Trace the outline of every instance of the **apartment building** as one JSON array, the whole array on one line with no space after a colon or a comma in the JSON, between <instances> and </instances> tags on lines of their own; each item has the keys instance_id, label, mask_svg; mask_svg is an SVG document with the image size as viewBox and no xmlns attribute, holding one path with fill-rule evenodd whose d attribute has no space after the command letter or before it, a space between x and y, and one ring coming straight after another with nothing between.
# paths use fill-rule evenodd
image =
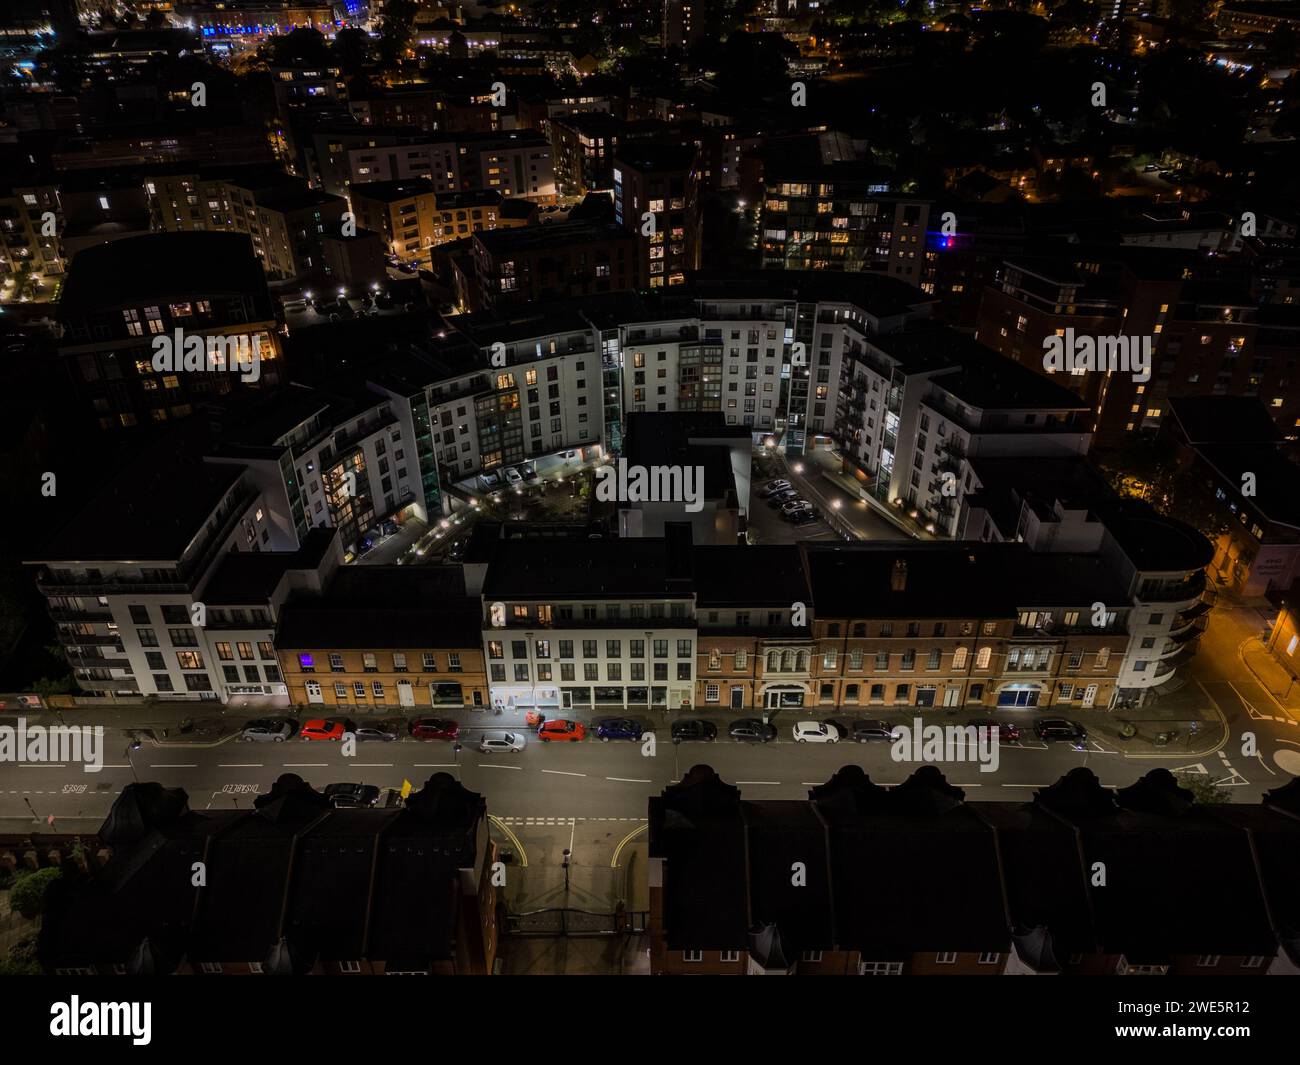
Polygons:
<instances>
[{"instance_id":1,"label":"apartment building","mask_svg":"<svg viewBox=\"0 0 1300 1065\"><path fill-rule=\"evenodd\" d=\"M335 535L325 530L299 541L285 535L269 520L270 504L243 469L183 458L175 452L162 457L148 456L127 467L88 503L86 514L61 531L28 560L81 690L92 695L162 696L170 700L227 700L238 695L286 696L272 639L277 611L292 590L317 586L339 565L340 555ZM167 500L166 512L158 512L157 500Z\"/></svg>"},{"instance_id":2,"label":"apartment building","mask_svg":"<svg viewBox=\"0 0 1300 1065\"><path fill-rule=\"evenodd\" d=\"M435 185L424 177L404 180L368 182L351 186L350 202L359 226L380 234L391 253L407 260L418 259L431 245L442 242L435 237L441 227Z\"/></svg>"},{"instance_id":3,"label":"apartment building","mask_svg":"<svg viewBox=\"0 0 1300 1065\"><path fill-rule=\"evenodd\" d=\"M970 463L977 457L1052 457L1086 453L1091 442L1092 411L1076 394L950 329L922 326L882 335L852 333L847 356L843 358L836 418L847 457L874 498L925 516L931 529L953 536L965 498L972 485ZM829 362L829 378L837 368L831 347Z\"/></svg>"},{"instance_id":4,"label":"apartment building","mask_svg":"<svg viewBox=\"0 0 1300 1065\"><path fill-rule=\"evenodd\" d=\"M25 296L38 295L46 283L62 276L65 267L60 236L63 229L63 219L57 183L28 183L16 174L0 187L0 302L18 302ZM53 233L48 231L53 221Z\"/></svg>"},{"instance_id":5,"label":"apartment building","mask_svg":"<svg viewBox=\"0 0 1300 1065\"><path fill-rule=\"evenodd\" d=\"M386 392L355 376L341 376L321 390L295 389L291 394L252 406L235 405L221 416L220 443L210 451L209 460L243 467L270 504L268 518L284 537L302 539L313 528L337 528L345 557L350 561L356 554L359 540L379 521L441 515L443 507L433 456L419 438L427 412L421 390L411 396L400 390Z\"/></svg>"},{"instance_id":6,"label":"apartment building","mask_svg":"<svg viewBox=\"0 0 1300 1065\"><path fill-rule=\"evenodd\" d=\"M1140 704L1149 694L1173 682L1180 668L1192 659L1217 594L1207 581L1206 568L1215 557L1215 547L1198 532L1180 522L1160 517L1146 502L1117 498L1095 468L1084 459L980 459L973 464L973 491L956 537L961 540L1022 541L1036 555L1101 561L1109 578L1084 615L1058 603L1033 602L1035 616L1022 619L1021 625L1048 631L1104 622L1106 628L1121 627L1128 637L1115 682L1117 699L1124 704Z\"/></svg>"},{"instance_id":7,"label":"apartment building","mask_svg":"<svg viewBox=\"0 0 1300 1065\"><path fill-rule=\"evenodd\" d=\"M326 796L292 774L285 774L249 808L191 809L186 792L152 783L129 784L118 797L101 831L106 847L86 875L61 877L48 897L37 952L48 972L58 975L486 975L492 973L502 930L497 926L498 896L491 872L499 854L489 836L485 800L444 772L435 772L398 807L336 811ZM191 887L195 854L201 854L211 876L205 886Z\"/></svg>"},{"instance_id":8,"label":"apartment building","mask_svg":"<svg viewBox=\"0 0 1300 1065\"><path fill-rule=\"evenodd\" d=\"M923 277L924 254L931 207L929 201L890 194L888 182L874 166L852 162L810 163L774 150L764 154L763 184L760 217L763 268L767 269L881 272L919 286Z\"/></svg>"},{"instance_id":9,"label":"apartment building","mask_svg":"<svg viewBox=\"0 0 1300 1065\"><path fill-rule=\"evenodd\" d=\"M293 597L280 611L275 641L289 698L294 705L325 708L320 713L357 716L395 711L414 714L415 708L486 709L489 693L480 630L481 607L477 599L468 597L460 567L426 567L368 566L339 571L326 588Z\"/></svg>"},{"instance_id":10,"label":"apartment building","mask_svg":"<svg viewBox=\"0 0 1300 1065\"><path fill-rule=\"evenodd\" d=\"M1071 252L1068 259L1006 261L995 285L985 288L976 336L983 343L1043 374L1044 340L1072 328L1074 336L1149 338L1152 348L1150 380L1140 382L1132 372L1056 374L1057 381L1081 394L1098 413L1098 442L1115 446L1133 431L1157 429L1172 396L1218 394L1258 396L1268 407L1282 433L1294 434L1300 414L1300 396L1287 386L1286 352L1293 349L1298 333L1282 329L1266 349L1258 345L1258 302L1248 285L1213 260L1193 252L1132 247L1094 250L1084 247Z\"/></svg>"},{"instance_id":11,"label":"apartment building","mask_svg":"<svg viewBox=\"0 0 1300 1065\"><path fill-rule=\"evenodd\" d=\"M557 194L550 140L535 129L496 132L459 134L455 139L462 191L494 190L505 196L515 196L547 203L553 202Z\"/></svg>"},{"instance_id":12,"label":"apartment building","mask_svg":"<svg viewBox=\"0 0 1300 1065\"><path fill-rule=\"evenodd\" d=\"M637 238L620 227L579 221L567 221L538 226L474 234L471 250L474 271L472 305L475 310L518 306L526 303L630 291L641 285Z\"/></svg>"},{"instance_id":13,"label":"apartment building","mask_svg":"<svg viewBox=\"0 0 1300 1065\"><path fill-rule=\"evenodd\" d=\"M564 196L581 196L591 191L608 190L614 187L613 173L614 161L626 123L614 115L601 111L577 111L549 119L553 166L557 194Z\"/></svg>"},{"instance_id":14,"label":"apartment building","mask_svg":"<svg viewBox=\"0 0 1300 1065\"><path fill-rule=\"evenodd\" d=\"M809 545L805 555L816 613L812 632L815 642L799 705L830 707L985 707L1005 710L1111 706L1115 698L1129 641L1127 609L1117 608L1123 589L1103 558L1081 554L1037 554L1022 545L928 545L899 550L898 545ZM1095 626L1092 604L1099 599L1112 605Z\"/></svg>"},{"instance_id":15,"label":"apartment building","mask_svg":"<svg viewBox=\"0 0 1300 1065\"><path fill-rule=\"evenodd\" d=\"M526 707L547 710L591 709L597 711L666 709L692 706L695 687L697 618L691 576L690 527L669 528L664 537L627 540L591 540L581 529L564 536L489 539L493 529L482 530L466 557L466 586L482 596L482 631L492 704L509 709Z\"/></svg>"},{"instance_id":16,"label":"apartment building","mask_svg":"<svg viewBox=\"0 0 1300 1065\"><path fill-rule=\"evenodd\" d=\"M108 429L189 417L197 404L241 389L273 390L280 385L280 332L262 268L246 236L233 233L169 233L136 237L86 249L76 259L61 296L59 314L64 331L58 350L80 398L94 410L101 428ZM222 353L216 360L225 368L167 371L154 370L152 339L159 336L174 338L179 330L182 337L202 336L205 346L221 343ZM242 380L250 371L232 368L223 355L232 343L258 352L256 380Z\"/></svg>"},{"instance_id":17,"label":"apartment building","mask_svg":"<svg viewBox=\"0 0 1300 1065\"><path fill-rule=\"evenodd\" d=\"M686 272L699 269L701 215L696 149L676 144L634 141L622 144L617 153L612 167L615 221L638 238L640 260L639 273L652 289L686 284Z\"/></svg>"},{"instance_id":18,"label":"apartment building","mask_svg":"<svg viewBox=\"0 0 1300 1065\"><path fill-rule=\"evenodd\" d=\"M1025 803L969 802L935 765L918 768L902 783L885 789L852 764L800 800L754 801L702 764L649 800L650 969L657 974L760 975L1262 975L1300 972L1300 959L1286 919L1297 885L1294 864L1280 858L1297 844L1300 789L1294 782L1266 794L1261 804L1201 807L1167 770L1155 769L1129 788L1106 790L1090 770L1078 768ZM1183 877L1199 878L1232 916L1220 920L1177 889ZM1111 874L1103 887L1090 874L1094 861L1104 861ZM807 872L802 883L790 876L795 866Z\"/></svg>"}]
</instances>

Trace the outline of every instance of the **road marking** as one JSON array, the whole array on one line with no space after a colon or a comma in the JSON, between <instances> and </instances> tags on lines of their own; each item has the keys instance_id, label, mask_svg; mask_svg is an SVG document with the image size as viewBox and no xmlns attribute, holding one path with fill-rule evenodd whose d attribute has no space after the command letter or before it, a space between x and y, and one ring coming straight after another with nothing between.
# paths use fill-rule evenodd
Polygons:
<instances>
[{"instance_id":1,"label":"road marking","mask_svg":"<svg viewBox=\"0 0 1300 1065\"><path fill-rule=\"evenodd\" d=\"M25 763L17 763L20 768L46 769L55 768L66 768L68 764Z\"/></svg>"},{"instance_id":2,"label":"road marking","mask_svg":"<svg viewBox=\"0 0 1300 1065\"><path fill-rule=\"evenodd\" d=\"M108 769L113 769L132 768L127 764L106 764L101 768Z\"/></svg>"},{"instance_id":3,"label":"road marking","mask_svg":"<svg viewBox=\"0 0 1300 1065\"><path fill-rule=\"evenodd\" d=\"M1201 775L1208 775L1208 771L1202 762L1194 764L1176 768L1171 771L1175 773L1184 772Z\"/></svg>"},{"instance_id":4,"label":"road marking","mask_svg":"<svg viewBox=\"0 0 1300 1065\"><path fill-rule=\"evenodd\" d=\"M322 767L327 767L328 763L286 763L282 766L286 768Z\"/></svg>"},{"instance_id":5,"label":"road marking","mask_svg":"<svg viewBox=\"0 0 1300 1065\"><path fill-rule=\"evenodd\" d=\"M605 779L610 781L625 782L648 783L653 782L648 779L628 778L606 777Z\"/></svg>"},{"instance_id":6,"label":"road marking","mask_svg":"<svg viewBox=\"0 0 1300 1065\"><path fill-rule=\"evenodd\" d=\"M354 767L365 768L383 767L388 768L394 765L391 763L352 763Z\"/></svg>"},{"instance_id":7,"label":"road marking","mask_svg":"<svg viewBox=\"0 0 1300 1065\"><path fill-rule=\"evenodd\" d=\"M528 864L527 855L522 843L519 839L502 819L492 814L487 814L489 821L496 823L501 830L513 843L521 868L526 868Z\"/></svg>"},{"instance_id":8,"label":"road marking","mask_svg":"<svg viewBox=\"0 0 1300 1065\"><path fill-rule=\"evenodd\" d=\"M546 769L542 769L541 772L547 774L572 776L575 777L585 777L588 775L583 773L559 771Z\"/></svg>"},{"instance_id":9,"label":"road marking","mask_svg":"<svg viewBox=\"0 0 1300 1065\"><path fill-rule=\"evenodd\" d=\"M244 763L226 764L218 764L218 768L258 768L262 767L262 764L254 763Z\"/></svg>"},{"instance_id":10,"label":"road marking","mask_svg":"<svg viewBox=\"0 0 1300 1065\"><path fill-rule=\"evenodd\" d=\"M648 829L648 823L643 823L626 835L619 843L616 847L611 860L611 868L618 868L619 859L623 849L629 842L639 834Z\"/></svg>"},{"instance_id":11,"label":"road marking","mask_svg":"<svg viewBox=\"0 0 1300 1065\"><path fill-rule=\"evenodd\" d=\"M149 768L197 768L197 764L151 764Z\"/></svg>"},{"instance_id":12,"label":"road marking","mask_svg":"<svg viewBox=\"0 0 1300 1065\"><path fill-rule=\"evenodd\" d=\"M780 785L781 782L767 781L736 781L736 785Z\"/></svg>"},{"instance_id":13,"label":"road marking","mask_svg":"<svg viewBox=\"0 0 1300 1065\"><path fill-rule=\"evenodd\" d=\"M456 768L456 763L414 763L412 767L419 768Z\"/></svg>"},{"instance_id":14,"label":"road marking","mask_svg":"<svg viewBox=\"0 0 1300 1065\"><path fill-rule=\"evenodd\" d=\"M523 768L518 766L503 765L495 763L477 763L478 768L493 768L511 770L519 770Z\"/></svg>"}]
</instances>

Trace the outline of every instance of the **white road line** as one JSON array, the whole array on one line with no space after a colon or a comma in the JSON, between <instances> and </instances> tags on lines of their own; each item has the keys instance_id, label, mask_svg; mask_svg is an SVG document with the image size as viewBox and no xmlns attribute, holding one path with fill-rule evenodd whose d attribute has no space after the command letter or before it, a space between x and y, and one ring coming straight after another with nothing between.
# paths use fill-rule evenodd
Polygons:
<instances>
[{"instance_id":1,"label":"white road line","mask_svg":"<svg viewBox=\"0 0 1300 1065\"><path fill-rule=\"evenodd\" d=\"M197 768L197 764L151 764L149 768Z\"/></svg>"},{"instance_id":2,"label":"white road line","mask_svg":"<svg viewBox=\"0 0 1300 1065\"><path fill-rule=\"evenodd\" d=\"M130 768L130 765L126 764L106 764L101 768L108 769L115 769Z\"/></svg>"},{"instance_id":3,"label":"white road line","mask_svg":"<svg viewBox=\"0 0 1300 1065\"><path fill-rule=\"evenodd\" d=\"M258 768L262 767L262 764L254 763L242 763L228 764L224 763L217 766L220 768Z\"/></svg>"},{"instance_id":4,"label":"white road line","mask_svg":"<svg viewBox=\"0 0 1300 1065\"><path fill-rule=\"evenodd\" d=\"M562 775L577 777L586 777L588 774L573 772L568 772L544 769L540 771L545 774Z\"/></svg>"},{"instance_id":5,"label":"white road line","mask_svg":"<svg viewBox=\"0 0 1300 1065\"><path fill-rule=\"evenodd\" d=\"M497 764L493 763L476 763L477 767L482 768L492 768L512 770L521 770L523 767Z\"/></svg>"},{"instance_id":6,"label":"white road line","mask_svg":"<svg viewBox=\"0 0 1300 1065\"><path fill-rule=\"evenodd\" d=\"M625 782L648 783L653 782L649 779L627 778L607 777L604 779L611 781Z\"/></svg>"},{"instance_id":7,"label":"white road line","mask_svg":"<svg viewBox=\"0 0 1300 1065\"><path fill-rule=\"evenodd\" d=\"M453 763L414 763L412 768L455 768L457 764Z\"/></svg>"},{"instance_id":8,"label":"white road line","mask_svg":"<svg viewBox=\"0 0 1300 1065\"><path fill-rule=\"evenodd\" d=\"M392 763L352 763L353 767L364 768L369 768L382 767L386 768L394 766Z\"/></svg>"},{"instance_id":9,"label":"white road line","mask_svg":"<svg viewBox=\"0 0 1300 1065\"><path fill-rule=\"evenodd\" d=\"M286 763L282 766L285 768L321 767L327 767L328 763Z\"/></svg>"},{"instance_id":10,"label":"white road line","mask_svg":"<svg viewBox=\"0 0 1300 1065\"><path fill-rule=\"evenodd\" d=\"M26 763L24 763L17 763L19 768L47 769L54 768L66 768L67 764Z\"/></svg>"},{"instance_id":11,"label":"white road line","mask_svg":"<svg viewBox=\"0 0 1300 1065\"><path fill-rule=\"evenodd\" d=\"M1049 787L1052 785L1044 784L1029 784L1003 783L997 786L1012 788L1044 788Z\"/></svg>"},{"instance_id":12,"label":"white road line","mask_svg":"<svg viewBox=\"0 0 1300 1065\"><path fill-rule=\"evenodd\" d=\"M780 785L781 782L767 781L736 781L736 785Z\"/></svg>"}]
</instances>

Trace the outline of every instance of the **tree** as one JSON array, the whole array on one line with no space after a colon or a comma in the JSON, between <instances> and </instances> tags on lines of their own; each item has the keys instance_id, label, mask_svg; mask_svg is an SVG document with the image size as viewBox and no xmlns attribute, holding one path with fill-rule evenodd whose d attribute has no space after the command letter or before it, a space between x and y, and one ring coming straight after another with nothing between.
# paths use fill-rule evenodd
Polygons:
<instances>
[{"instance_id":1,"label":"tree","mask_svg":"<svg viewBox=\"0 0 1300 1065\"><path fill-rule=\"evenodd\" d=\"M330 57L323 34L313 28L300 27L287 34L274 37L271 44L271 65L283 67L320 67L328 64Z\"/></svg>"},{"instance_id":2,"label":"tree","mask_svg":"<svg viewBox=\"0 0 1300 1065\"><path fill-rule=\"evenodd\" d=\"M418 6L416 0L387 0L384 7L380 43L380 56L385 66L391 66L404 56L413 31L414 19Z\"/></svg>"},{"instance_id":3,"label":"tree","mask_svg":"<svg viewBox=\"0 0 1300 1065\"><path fill-rule=\"evenodd\" d=\"M31 939L23 939L12 945L6 956L0 960L0 976L40 975L43 971L36 957L35 942Z\"/></svg>"},{"instance_id":4,"label":"tree","mask_svg":"<svg viewBox=\"0 0 1300 1065\"><path fill-rule=\"evenodd\" d=\"M60 867L47 867L21 875L10 891L10 907L24 917L32 921L40 916L43 911L47 894L52 883L62 875Z\"/></svg>"},{"instance_id":5,"label":"tree","mask_svg":"<svg viewBox=\"0 0 1300 1065\"><path fill-rule=\"evenodd\" d=\"M354 28L346 28L337 33L331 48L333 60L344 74L351 76L359 75L371 58L370 38L364 31Z\"/></svg>"},{"instance_id":6,"label":"tree","mask_svg":"<svg viewBox=\"0 0 1300 1065\"><path fill-rule=\"evenodd\" d=\"M1181 787L1193 793L1196 804L1203 805L1223 804L1230 801L1227 790L1216 785L1207 775L1186 773L1179 773L1175 775Z\"/></svg>"}]
</instances>

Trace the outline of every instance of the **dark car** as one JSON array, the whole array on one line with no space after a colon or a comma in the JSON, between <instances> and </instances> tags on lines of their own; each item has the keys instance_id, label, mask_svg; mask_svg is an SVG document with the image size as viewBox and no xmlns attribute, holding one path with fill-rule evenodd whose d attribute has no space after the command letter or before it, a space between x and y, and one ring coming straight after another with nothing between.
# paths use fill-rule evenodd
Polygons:
<instances>
[{"instance_id":1,"label":"dark car","mask_svg":"<svg viewBox=\"0 0 1300 1065\"><path fill-rule=\"evenodd\" d=\"M878 741L892 742L895 738L895 729L888 722L881 720L872 720L860 719L852 722L852 738L855 742L864 743Z\"/></svg>"},{"instance_id":2,"label":"dark car","mask_svg":"<svg viewBox=\"0 0 1300 1065\"><path fill-rule=\"evenodd\" d=\"M789 488L773 493L767 500L768 505L774 509L778 508L786 503L799 498L798 492L794 488Z\"/></svg>"},{"instance_id":3,"label":"dark car","mask_svg":"<svg viewBox=\"0 0 1300 1065\"><path fill-rule=\"evenodd\" d=\"M382 741L387 742L396 740L400 736L396 728L385 721L362 722L354 731L357 741Z\"/></svg>"},{"instance_id":4,"label":"dark car","mask_svg":"<svg viewBox=\"0 0 1300 1065\"><path fill-rule=\"evenodd\" d=\"M611 717L598 719L595 723L595 736L604 742L614 739L627 740L640 740L643 730L642 726L632 719Z\"/></svg>"},{"instance_id":5,"label":"dark car","mask_svg":"<svg viewBox=\"0 0 1300 1065\"><path fill-rule=\"evenodd\" d=\"M770 724L766 724L758 719L742 719L734 722L729 729L729 735L735 741L767 743L777 738L777 728Z\"/></svg>"},{"instance_id":6,"label":"dark car","mask_svg":"<svg viewBox=\"0 0 1300 1065\"><path fill-rule=\"evenodd\" d=\"M459 726L457 722L448 719L428 718L420 718L411 723L409 731L412 738L423 740L432 740L436 739L453 740L459 736Z\"/></svg>"},{"instance_id":7,"label":"dark car","mask_svg":"<svg viewBox=\"0 0 1300 1065\"><path fill-rule=\"evenodd\" d=\"M534 463L524 463L518 468L525 481L533 482L538 480L539 476Z\"/></svg>"},{"instance_id":8,"label":"dark car","mask_svg":"<svg viewBox=\"0 0 1300 1065\"><path fill-rule=\"evenodd\" d=\"M1007 743L1020 741L1020 726L1010 722L1004 722L989 718L971 719L967 724L979 728L997 727L1000 742Z\"/></svg>"},{"instance_id":9,"label":"dark car","mask_svg":"<svg viewBox=\"0 0 1300 1065\"><path fill-rule=\"evenodd\" d=\"M820 513L812 506L795 512L789 519L795 526L801 526L815 523L820 520Z\"/></svg>"},{"instance_id":10,"label":"dark car","mask_svg":"<svg viewBox=\"0 0 1300 1065\"><path fill-rule=\"evenodd\" d=\"M1086 740L1087 733L1083 726L1076 722L1062 718L1040 718L1034 722L1035 733L1039 739L1044 741L1061 740L1076 742Z\"/></svg>"},{"instance_id":11,"label":"dark car","mask_svg":"<svg viewBox=\"0 0 1300 1065\"><path fill-rule=\"evenodd\" d=\"M700 720L689 719L674 722L671 727L671 738L674 743L679 743L685 741L712 741L716 739L718 729L712 723Z\"/></svg>"},{"instance_id":12,"label":"dark car","mask_svg":"<svg viewBox=\"0 0 1300 1065\"><path fill-rule=\"evenodd\" d=\"M338 783L327 785L322 792L335 808L367 808L375 806L379 800L380 790L377 786L355 783Z\"/></svg>"},{"instance_id":13,"label":"dark car","mask_svg":"<svg viewBox=\"0 0 1300 1065\"><path fill-rule=\"evenodd\" d=\"M368 536L363 538L358 547L358 554L364 554L371 550L374 546L374 537Z\"/></svg>"}]
</instances>

